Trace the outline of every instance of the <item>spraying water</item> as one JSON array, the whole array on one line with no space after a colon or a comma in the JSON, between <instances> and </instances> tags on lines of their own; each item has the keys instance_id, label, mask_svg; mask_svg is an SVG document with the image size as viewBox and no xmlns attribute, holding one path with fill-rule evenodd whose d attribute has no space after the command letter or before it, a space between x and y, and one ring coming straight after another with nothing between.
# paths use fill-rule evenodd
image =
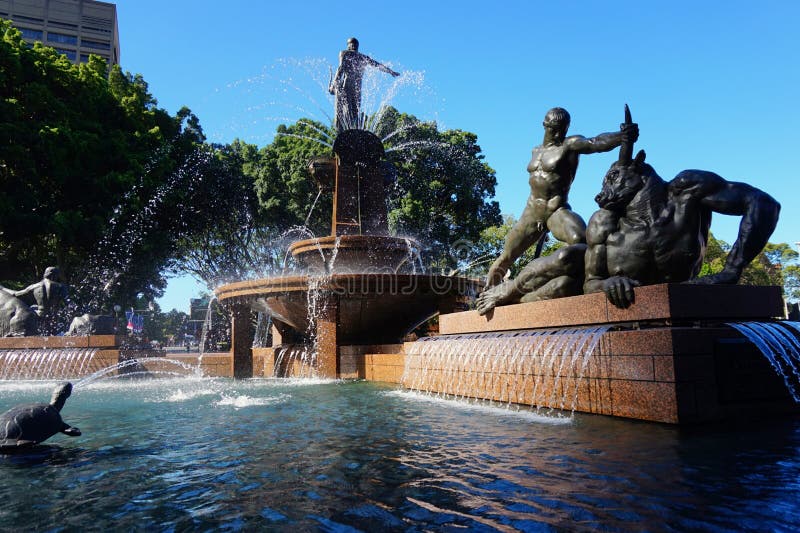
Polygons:
<instances>
[{"instance_id":1,"label":"spraying water","mask_svg":"<svg viewBox=\"0 0 800 533\"><path fill-rule=\"evenodd\" d=\"M405 372L401 381L408 388L440 397L446 396L458 399L473 398L491 398L495 401L508 404L526 404L537 407L574 411L585 371L604 333L610 329L608 325L562 330L544 330L516 333L485 333L424 338L410 345L407 352Z\"/></svg>"},{"instance_id":2,"label":"spraying water","mask_svg":"<svg viewBox=\"0 0 800 533\"><path fill-rule=\"evenodd\" d=\"M787 321L778 323L766 322L754 322L732 323L726 324L738 331L754 344L766 358L772 367L782 379L795 402L800 403L800 340L798 336L800 332L800 323Z\"/></svg>"}]
</instances>

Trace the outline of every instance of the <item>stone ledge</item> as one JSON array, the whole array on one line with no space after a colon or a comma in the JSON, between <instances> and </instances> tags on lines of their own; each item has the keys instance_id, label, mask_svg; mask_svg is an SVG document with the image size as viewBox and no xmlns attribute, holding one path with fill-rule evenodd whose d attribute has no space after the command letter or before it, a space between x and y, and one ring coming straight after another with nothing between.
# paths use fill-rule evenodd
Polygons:
<instances>
[{"instance_id":1,"label":"stone ledge","mask_svg":"<svg viewBox=\"0 0 800 533\"><path fill-rule=\"evenodd\" d=\"M780 287L770 287L731 285L660 284L635 288L636 301L629 309L619 309L610 304L602 293L498 307L488 316L480 316L476 310L440 315L440 334L445 335L594 325L612 323L677 320L685 321L700 320L765 320L784 316L784 307Z\"/></svg>"}]
</instances>

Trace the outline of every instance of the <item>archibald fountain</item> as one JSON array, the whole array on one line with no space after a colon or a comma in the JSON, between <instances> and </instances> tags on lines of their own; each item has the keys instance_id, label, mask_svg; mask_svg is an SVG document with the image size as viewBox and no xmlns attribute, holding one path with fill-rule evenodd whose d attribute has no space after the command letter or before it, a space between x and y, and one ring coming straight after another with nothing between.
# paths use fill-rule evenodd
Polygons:
<instances>
[{"instance_id":1,"label":"archibald fountain","mask_svg":"<svg viewBox=\"0 0 800 533\"><path fill-rule=\"evenodd\" d=\"M333 211L330 235L291 243L289 250L306 272L300 275L251 280L222 286L216 290L217 298L233 307L233 337L234 375L239 376L253 375L249 327L251 310L266 312L272 317L278 343L283 345L269 366L297 363L310 368L277 368L280 374L309 373L323 377L340 377L343 373L340 350L342 346L368 346L399 344L405 335L437 313L465 309L470 297L476 295L481 282L463 277L418 273L419 245L414 239L389 236L385 184L384 148L375 133L360 128L361 76L368 65L396 76L395 72L358 51L358 41L353 38L348 41L348 49L341 52L339 68L331 81L331 93L336 96L335 123L337 134L333 144L333 157L314 159L309 166L309 172L321 187L333 190ZM303 353L300 359L283 357L288 349Z\"/></svg>"},{"instance_id":2,"label":"archibald fountain","mask_svg":"<svg viewBox=\"0 0 800 533\"><path fill-rule=\"evenodd\" d=\"M767 193L707 171L687 170L665 182L645 160L644 150L632 155L639 129L627 107L619 130L588 137L567 134L570 117L564 108L552 108L544 118L544 141L534 149L529 166L531 192L526 207L489 272L486 283L466 277L422 273L418 266L419 244L412 239L388 234L384 149L378 136L362 128L365 121L360 109L362 73L368 66L394 76L399 74L358 51L358 42L351 38L329 87L336 103L332 155L309 162L309 175L334 194L330 235L293 242L289 250L302 270L293 274L230 283L215 290L218 300L230 308L232 320L232 353L185 357L170 364L223 376L312 376L383 381L430 393L673 423L689 423L736 416L752 410L796 411L800 396L800 324L786 320L780 287L736 286L743 269L763 248L776 225L780 207ZM3 376L18 377L14 372L30 358L17 350L38 350L34 356L65 377L114 372L124 365L150 370L141 353L121 354L118 338L92 329L97 317L82 317L89 327L84 336L1 339ZM619 157L606 174L596 200L600 208L586 223L567 203L580 155L609 151L619 147ZM742 217L739 233L721 273L698 278L714 212ZM43 306L29 307L13 294L0 291L6 334L31 334ZM564 244L553 254L532 260L513 280L504 276L511 263L534 244L539 251L548 232ZM253 347L252 314L267 313L273 321L272 347ZM439 313L439 335L404 343L409 331ZM47 279L19 293L56 294L54 280ZM482 288L473 311L467 307Z\"/></svg>"},{"instance_id":3,"label":"archibald fountain","mask_svg":"<svg viewBox=\"0 0 800 533\"><path fill-rule=\"evenodd\" d=\"M550 110L544 120L545 136L529 164L531 195L519 221L509 232L503 252L489 271L487 287L477 300L477 310L453 312L483 285L476 280L415 273L415 241L387 235L382 143L373 134L360 128L360 74L367 65L396 76L394 71L359 53L357 41L351 40L330 87L336 98L334 157L312 161L309 171L320 184L335 191L331 235L292 243L289 250L306 270L302 275L238 282L218 288L217 297L232 307L234 374L238 376L312 374L327 377L354 377L397 382L408 388L434 393L683 424L727 417L768 405L774 410L795 410L800 388L795 382L800 344L794 332L800 325L776 322L785 312L779 287L735 286L744 267L763 249L777 222L779 206L769 195L747 184L728 181L709 171L687 170L665 183L645 161L644 151L632 156L638 130L627 107L620 130L592 137L566 136L570 115L561 107ZM620 148L619 160L608 171L597 199L600 209L587 223L569 208L567 198L580 155ZM712 276L698 278L713 212L742 216L740 231L723 271ZM541 245L548 231L566 244L554 254L533 260L515 279L503 280L509 265L533 244ZM250 349L250 312L266 312L274 319L276 344L271 349ZM406 332L439 311L440 335L400 344ZM287 364L286 353L298 349L305 357Z\"/></svg>"}]
</instances>

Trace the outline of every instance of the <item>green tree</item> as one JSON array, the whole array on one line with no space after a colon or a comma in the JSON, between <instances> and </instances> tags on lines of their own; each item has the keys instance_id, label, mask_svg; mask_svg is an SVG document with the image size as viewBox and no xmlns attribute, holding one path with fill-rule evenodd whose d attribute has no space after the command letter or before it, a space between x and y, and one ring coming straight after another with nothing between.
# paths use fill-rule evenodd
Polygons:
<instances>
[{"instance_id":1,"label":"green tree","mask_svg":"<svg viewBox=\"0 0 800 533\"><path fill-rule=\"evenodd\" d=\"M504 245L506 236L516 222L516 218L512 215L504 215L504 221L502 225L490 226L482 231L477 242L464 248L462 269L468 274L476 276L485 276L491 264L501 253ZM536 246L532 246L524 252L522 256L513 264L509 270L510 277L515 277L521 269L534 260ZM549 255L566 244L556 240L548 234L541 256Z\"/></svg>"},{"instance_id":2,"label":"green tree","mask_svg":"<svg viewBox=\"0 0 800 533\"><path fill-rule=\"evenodd\" d=\"M800 267L797 263L799 254L786 243L768 243L756 257L744 270L739 283L747 285L775 285L783 288L784 296L788 299L796 300L800 299ZM717 239L710 233L706 252L700 274L702 276L718 273L723 269L731 246L724 241Z\"/></svg>"},{"instance_id":3,"label":"green tree","mask_svg":"<svg viewBox=\"0 0 800 533\"><path fill-rule=\"evenodd\" d=\"M5 194L0 199L0 282L15 288L41 278L45 266L58 265L72 289L73 308L97 312L115 302L127 307L139 292L151 299L161 293L166 283L162 274L178 253L178 241L195 232L203 232L214 220L216 206L207 194L219 186L215 179L224 179L213 148L206 145L199 121L186 107L173 116L158 106L142 76L122 72L116 65L110 69L99 57L91 57L88 63L75 65L54 50L38 43L29 48L9 22L0 20L0 183Z\"/></svg>"},{"instance_id":4,"label":"green tree","mask_svg":"<svg viewBox=\"0 0 800 533\"><path fill-rule=\"evenodd\" d=\"M436 269L451 269L457 266L460 257L453 250L466 241L477 242L484 228L502 223L498 202L491 200L495 193L496 179L494 170L486 163L475 134L459 130L439 131L436 124L422 122L412 115L403 114L390 107L383 114L378 131L388 144L387 156L397 175L388 197L390 226L395 233L416 238L426 247L426 261Z\"/></svg>"}]
</instances>

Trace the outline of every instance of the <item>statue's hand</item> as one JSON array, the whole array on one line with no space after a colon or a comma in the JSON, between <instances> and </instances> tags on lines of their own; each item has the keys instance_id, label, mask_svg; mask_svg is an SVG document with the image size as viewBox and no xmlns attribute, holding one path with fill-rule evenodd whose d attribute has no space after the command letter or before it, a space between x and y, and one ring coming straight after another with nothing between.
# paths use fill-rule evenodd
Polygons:
<instances>
[{"instance_id":1,"label":"statue's hand","mask_svg":"<svg viewBox=\"0 0 800 533\"><path fill-rule=\"evenodd\" d=\"M608 300L617 307L624 309L629 307L635 302L634 287L641 285L638 281L622 276L614 276L603 281L603 290L607 296Z\"/></svg>"},{"instance_id":2,"label":"statue's hand","mask_svg":"<svg viewBox=\"0 0 800 533\"><path fill-rule=\"evenodd\" d=\"M627 142L632 143L636 142L638 140L639 132L638 123L633 123L629 124L620 124L620 130L624 137Z\"/></svg>"},{"instance_id":3,"label":"statue's hand","mask_svg":"<svg viewBox=\"0 0 800 533\"><path fill-rule=\"evenodd\" d=\"M389 72L393 77L397 77L401 74L398 72L390 69L390 72Z\"/></svg>"},{"instance_id":4,"label":"statue's hand","mask_svg":"<svg viewBox=\"0 0 800 533\"><path fill-rule=\"evenodd\" d=\"M710 275L692 279L685 283L692 284L736 284L739 280L741 273L737 271L729 269L726 269L716 274Z\"/></svg>"}]
</instances>

